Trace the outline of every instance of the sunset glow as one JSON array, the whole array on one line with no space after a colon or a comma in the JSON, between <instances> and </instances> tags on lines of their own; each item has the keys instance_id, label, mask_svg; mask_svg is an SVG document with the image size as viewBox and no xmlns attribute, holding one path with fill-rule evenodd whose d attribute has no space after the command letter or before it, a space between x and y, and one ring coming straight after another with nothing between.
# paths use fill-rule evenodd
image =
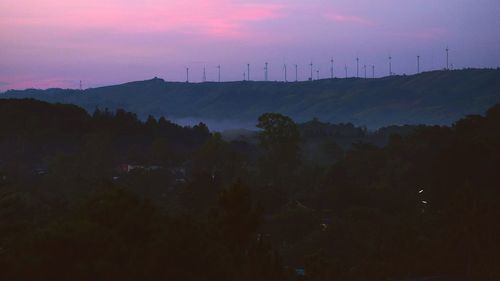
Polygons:
<instances>
[{"instance_id":1,"label":"sunset glow","mask_svg":"<svg viewBox=\"0 0 500 281\"><path fill-rule=\"evenodd\" d=\"M267 1L197 0L186 1L176 0L77 0L71 1L49 0L2 0L0 4L0 91L31 87L41 88L54 87L76 88L82 79L86 88L149 78L156 76L173 81L185 81L185 67L192 68L192 81L201 81L201 68L207 67L209 80L215 80L217 64L222 64L223 80L240 80L248 62L252 65L254 75L251 79L262 79L264 62L270 62L270 79L280 81L282 64L300 64L300 79L306 79L308 75L307 64L312 60L322 76L329 77L330 58L334 58L340 77L345 64L353 66L357 55L364 64L379 66L377 76L386 75L387 56L394 56L394 70L399 74L415 72L415 55L421 55L423 71L443 68L443 53L446 46L450 47L455 68L470 67L497 67L500 63L500 37L496 34L500 21L500 2L493 0L445 0L441 1L419 0L398 1L382 0L375 9L370 0L342 1L299 1L271 0Z\"/></svg>"}]
</instances>

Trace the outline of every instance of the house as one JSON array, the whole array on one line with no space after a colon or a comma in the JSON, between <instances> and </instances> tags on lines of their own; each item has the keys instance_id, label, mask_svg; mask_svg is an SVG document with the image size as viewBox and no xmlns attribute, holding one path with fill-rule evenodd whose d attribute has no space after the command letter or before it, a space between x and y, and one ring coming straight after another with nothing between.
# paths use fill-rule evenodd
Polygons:
<instances>
[{"instance_id":1,"label":"house","mask_svg":"<svg viewBox=\"0 0 500 281\"><path fill-rule=\"evenodd\" d=\"M174 179L176 184L182 184L186 183L186 169L182 167L175 167L170 170L170 171Z\"/></svg>"},{"instance_id":2,"label":"house","mask_svg":"<svg viewBox=\"0 0 500 281\"><path fill-rule=\"evenodd\" d=\"M295 270L295 274L298 276L303 277L306 275L305 270L304 268L296 268Z\"/></svg>"},{"instance_id":3,"label":"house","mask_svg":"<svg viewBox=\"0 0 500 281\"><path fill-rule=\"evenodd\" d=\"M152 171L159 170L163 168L162 166L154 165L148 166L138 165L126 164L122 164L118 166L117 170L122 173L129 173L134 170L139 170Z\"/></svg>"}]
</instances>

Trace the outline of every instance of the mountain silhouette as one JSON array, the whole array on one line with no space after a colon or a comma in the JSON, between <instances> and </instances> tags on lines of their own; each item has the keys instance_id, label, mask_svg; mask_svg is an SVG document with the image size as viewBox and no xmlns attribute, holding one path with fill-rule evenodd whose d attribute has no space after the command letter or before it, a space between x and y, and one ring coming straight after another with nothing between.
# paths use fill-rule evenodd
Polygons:
<instances>
[{"instance_id":1,"label":"mountain silhouette","mask_svg":"<svg viewBox=\"0 0 500 281\"><path fill-rule=\"evenodd\" d=\"M467 114L480 114L496 103L500 102L500 69L467 69L450 71L434 71L408 76L393 76L375 79L343 78L298 82L264 82L260 81L187 83L165 81L157 78L111 86L87 89L83 91L67 89L28 90L10 90L0 95L0 98L31 98L51 102L75 104L93 112L96 108L123 109L137 113L142 119L150 115L157 116L166 116L174 121L188 118L205 121L210 125L218 122L226 127L252 127L260 114L267 112L277 112L287 115L300 122L306 121L316 117L323 121L335 123L348 122L372 128L396 124L449 124Z\"/></svg>"}]
</instances>

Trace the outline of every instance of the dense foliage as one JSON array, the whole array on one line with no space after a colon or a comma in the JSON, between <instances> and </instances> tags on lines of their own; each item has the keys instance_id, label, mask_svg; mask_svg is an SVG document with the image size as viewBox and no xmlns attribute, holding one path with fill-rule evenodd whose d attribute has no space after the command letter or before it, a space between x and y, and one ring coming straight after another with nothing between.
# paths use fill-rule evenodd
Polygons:
<instances>
[{"instance_id":1,"label":"dense foliage","mask_svg":"<svg viewBox=\"0 0 500 281\"><path fill-rule=\"evenodd\" d=\"M335 141L363 140L368 132L348 124L332 125L315 120L298 126L289 117L279 114L265 114L257 121L260 130L259 144L237 141L227 142L217 133L210 133L202 123L194 127L180 127L163 118L149 118L143 123L132 112L96 110L92 117L76 106L45 103L31 100L1 100L0 105L0 280L361 280L401 280L430 277L446 280L499 280L500 188L500 104L492 108L484 116L470 115L449 126L385 127L384 132L396 132L384 146L358 142L348 145ZM380 137L374 134L375 144Z\"/></svg>"}]
</instances>

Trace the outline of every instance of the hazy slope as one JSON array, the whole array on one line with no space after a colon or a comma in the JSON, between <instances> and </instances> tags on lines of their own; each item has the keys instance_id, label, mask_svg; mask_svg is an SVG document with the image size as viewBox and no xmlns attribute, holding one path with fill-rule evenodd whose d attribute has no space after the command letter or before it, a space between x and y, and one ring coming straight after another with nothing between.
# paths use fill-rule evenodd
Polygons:
<instances>
[{"instance_id":1,"label":"hazy slope","mask_svg":"<svg viewBox=\"0 0 500 281\"><path fill-rule=\"evenodd\" d=\"M132 82L120 85L89 89L82 91L57 89L39 90L9 91L1 95L2 98L33 98L50 102L74 103L92 112L96 107L113 109L121 108L138 113L142 117L149 115L163 115L172 119L193 118L199 120L207 120L209 124L216 122L225 123L225 127L250 126L263 112L279 112L291 116L298 121L305 121L314 117L334 123L349 122L374 128L392 124L448 124L467 114L481 113L494 104L500 102L500 70L466 70L429 72L411 76L395 76L376 79L329 79L310 82L287 83L277 82L180 83L166 82L160 79Z\"/></svg>"}]
</instances>

